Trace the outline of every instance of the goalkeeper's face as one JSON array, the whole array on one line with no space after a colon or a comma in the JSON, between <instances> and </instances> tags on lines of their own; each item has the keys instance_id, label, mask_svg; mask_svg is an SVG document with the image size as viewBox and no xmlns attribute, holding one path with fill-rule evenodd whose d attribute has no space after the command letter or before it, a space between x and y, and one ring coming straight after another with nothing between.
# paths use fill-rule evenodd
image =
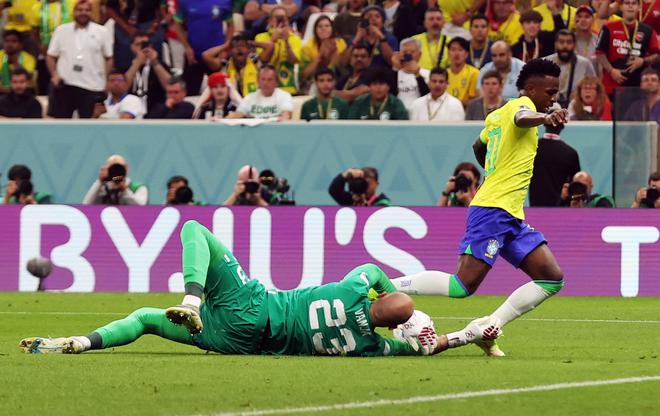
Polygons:
<instances>
[{"instance_id":1,"label":"goalkeeper's face","mask_svg":"<svg viewBox=\"0 0 660 416\"><path fill-rule=\"evenodd\" d=\"M375 327L384 327L393 328L402 323L407 321L412 315L414 311L414 303L411 297L401 292L395 292L382 295L377 299L371 303L370 311L370 315L372 323Z\"/></svg>"}]
</instances>

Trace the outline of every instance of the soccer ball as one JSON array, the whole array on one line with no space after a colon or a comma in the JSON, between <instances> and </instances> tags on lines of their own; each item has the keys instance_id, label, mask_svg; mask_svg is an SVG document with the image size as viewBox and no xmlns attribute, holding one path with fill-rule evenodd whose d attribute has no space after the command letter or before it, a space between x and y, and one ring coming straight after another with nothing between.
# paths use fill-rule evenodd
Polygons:
<instances>
[{"instance_id":1,"label":"soccer ball","mask_svg":"<svg viewBox=\"0 0 660 416\"><path fill-rule=\"evenodd\" d=\"M437 345L437 338L433 320L426 314L418 310L415 310L409 320L399 325L393 330L393 334L396 339L407 342L417 351L421 348L424 355L432 354Z\"/></svg>"}]
</instances>

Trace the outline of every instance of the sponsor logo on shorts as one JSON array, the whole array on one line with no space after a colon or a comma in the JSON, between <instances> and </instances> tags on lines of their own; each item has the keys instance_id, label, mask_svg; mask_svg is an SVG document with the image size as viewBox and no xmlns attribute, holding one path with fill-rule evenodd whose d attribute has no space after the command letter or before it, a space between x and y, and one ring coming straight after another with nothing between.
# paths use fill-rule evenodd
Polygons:
<instances>
[{"instance_id":1,"label":"sponsor logo on shorts","mask_svg":"<svg viewBox=\"0 0 660 416\"><path fill-rule=\"evenodd\" d=\"M491 239L488 243L486 250L485 256L492 259L497 253L499 249L499 244L497 240Z\"/></svg>"}]
</instances>

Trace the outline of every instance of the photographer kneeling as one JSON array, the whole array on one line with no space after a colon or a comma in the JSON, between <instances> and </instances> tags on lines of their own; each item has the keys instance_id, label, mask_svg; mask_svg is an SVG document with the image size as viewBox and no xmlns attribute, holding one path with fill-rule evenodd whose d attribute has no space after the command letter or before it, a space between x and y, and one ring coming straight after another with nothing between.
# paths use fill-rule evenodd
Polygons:
<instances>
[{"instance_id":1,"label":"photographer kneeling","mask_svg":"<svg viewBox=\"0 0 660 416\"><path fill-rule=\"evenodd\" d=\"M631 208L660 208L660 171L656 171L649 176L647 187L640 188L636 194L636 196Z\"/></svg>"},{"instance_id":2,"label":"photographer kneeling","mask_svg":"<svg viewBox=\"0 0 660 416\"><path fill-rule=\"evenodd\" d=\"M457 207L455 206L465 207L469 206L477 191L481 177L479 170L474 164L467 162L463 162L456 166L452 175L447 182L441 196L438 200L437 205L441 207Z\"/></svg>"},{"instance_id":3,"label":"photographer kneeling","mask_svg":"<svg viewBox=\"0 0 660 416\"><path fill-rule=\"evenodd\" d=\"M250 165L246 165L239 170L236 184L232 193L229 197L223 204L228 206L239 205L251 205L264 207L269 206L268 200L270 199L270 196L259 181L259 170L254 166Z\"/></svg>"},{"instance_id":4,"label":"photographer kneeling","mask_svg":"<svg viewBox=\"0 0 660 416\"><path fill-rule=\"evenodd\" d=\"M119 155L112 155L100 169L98 178L88 191L83 200L83 204L124 205L146 205L148 201L148 189L146 185L132 181L128 176L128 166L124 158Z\"/></svg>"},{"instance_id":5,"label":"photographer kneeling","mask_svg":"<svg viewBox=\"0 0 660 416\"><path fill-rule=\"evenodd\" d=\"M378 170L373 167L365 167L360 169L356 168L350 168L335 177L329 187L329 193L338 204L344 206L390 206L391 202L387 196L383 193L377 194L376 192L379 185L378 178ZM345 189L348 184L348 191Z\"/></svg>"}]
</instances>

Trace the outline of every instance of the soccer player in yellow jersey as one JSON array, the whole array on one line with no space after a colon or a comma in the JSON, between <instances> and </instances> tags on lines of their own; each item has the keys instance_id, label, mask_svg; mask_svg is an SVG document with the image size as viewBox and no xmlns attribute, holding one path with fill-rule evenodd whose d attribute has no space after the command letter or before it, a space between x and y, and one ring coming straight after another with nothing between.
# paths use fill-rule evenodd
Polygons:
<instances>
[{"instance_id":1,"label":"soccer player in yellow jersey","mask_svg":"<svg viewBox=\"0 0 660 416\"><path fill-rule=\"evenodd\" d=\"M457 37L451 40L448 45L451 64L448 69L448 86L447 91L452 95L460 100L464 105L477 95L476 89L479 72L475 67L466 63L469 51L470 44L465 38Z\"/></svg>"},{"instance_id":2,"label":"soccer player in yellow jersey","mask_svg":"<svg viewBox=\"0 0 660 416\"><path fill-rule=\"evenodd\" d=\"M467 297L476 291L499 255L516 267L524 271L533 280L514 291L494 313L479 320L483 327L499 328L491 334L476 334L467 327L439 339L443 349L475 343L491 356L504 356L494 340L503 326L536 307L563 287L563 275L542 234L528 225L524 220L523 204L527 194L533 170L533 163L537 150L537 126L544 124L556 126L567 123L568 115L565 109L549 112L556 100L559 87L560 68L552 62L541 59L533 59L524 66L517 80L517 87L521 92L520 96L487 116L483 130L473 146L476 158L485 170L486 178L471 203L468 213L466 232L460 244L457 272L451 275L436 271L429 271L394 279L395 286L406 293L442 295L457 298ZM480 336L487 340L474 340Z\"/></svg>"}]
</instances>

